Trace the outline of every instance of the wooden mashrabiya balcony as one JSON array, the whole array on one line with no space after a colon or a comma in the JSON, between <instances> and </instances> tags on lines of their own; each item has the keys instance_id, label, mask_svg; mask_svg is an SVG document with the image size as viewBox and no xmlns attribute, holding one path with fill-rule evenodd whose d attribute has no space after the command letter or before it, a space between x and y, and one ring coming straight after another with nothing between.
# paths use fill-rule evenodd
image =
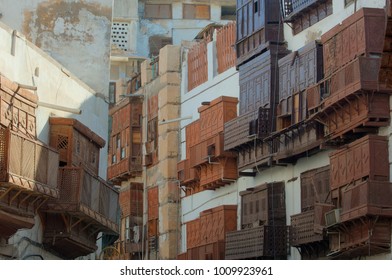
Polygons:
<instances>
[{"instance_id":1,"label":"wooden mashrabiya balcony","mask_svg":"<svg viewBox=\"0 0 392 280\"><path fill-rule=\"evenodd\" d=\"M15 233L18 229L25 228L31 228L34 224L34 217L40 207L50 198L57 198L59 194L57 183L58 168L59 156L57 152L44 144L34 140L29 139L22 135L5 128L0 128L0 236L7 237Z\"/></svg>"}]
</instances>

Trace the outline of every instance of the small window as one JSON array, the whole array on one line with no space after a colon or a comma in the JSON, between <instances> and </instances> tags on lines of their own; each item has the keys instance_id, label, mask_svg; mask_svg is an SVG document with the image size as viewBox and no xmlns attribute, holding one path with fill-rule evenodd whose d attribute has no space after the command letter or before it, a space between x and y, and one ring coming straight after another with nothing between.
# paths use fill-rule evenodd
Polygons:
<instances>
[{"instance_id":1,"label":"small window","mask_svg":"<svg viewBox=\"0 0 392 280\"><path fill-rule=\"evenodd\" d=\"M126 151L124 147L122 148L121 149L121 159L124 159L126 156Z\"/></svg>"},{"instance_id":2,"label":"small window","mask_svg":"<svg viewBox=\"0 0 392 280\"><path fill-rule=\"evenodd\" d=\"M121 148L121 139L119 133L116 137L116 143L117 147L116 145L117 149L119 149Z\"/></svg>"},{"instance_id":3,"label":"small window","mask_svg":"<svg viewBox=\"0 0 392 280\"><path fill-rule=\"evenodd\" d=\"M208 5L200 5L188 4L184 4L183 7L183 18L186 19L210 19L210 6Z\"/></svg>"},{"instance_id":4,"label":"small window","mask_svg":"<svg viewBox=\"0 0 392 280\"><path fill-rule=\"evenodd\" d=\"M129 216L125 218L125 238L128 242L130 239L130 221Z\"/></svg>"},{"instance_id":5,"label":"small window","mask_svg":"<svg viewBox=\"0 0 392 280\"><path fill-rule=\"evenodd\" d=\"M236 6L222 6L221 9L221 20L236 20Z\"/></svg>"},{"instance_id":6,"label":"small window","mask_svg":"<svg viewBox=\"0 0 392 280\"><path fill-rule=\"evenodd\" d=\"M353 1L355 0L345 0L345 6L347 6L355 2Z\"/></svg>"},{"instance_id":7,"label":"small window","mask_svg":"<svg viewBox=\"0 0 392 280\"><path fill-rule=\"evenodd\" d=\"M169 4L145 4L145 8L144 15L145 18L166 19L171 19L172 17L171 5Z\"/></svg>"},{"instance_id":8,"label":"small window","mask_svg":"<svg viewBox=\"0 0 392 280\"><path fill-rule=\"evenodd\" d=\"M116 155L112 155L112 164L115 164L116 162Z\"/></svg>"},{"instance_id":9,"label":"small window","mask_svg":"<svg viewBox=\"0 0 392 280\"><path fill-rule=\"evenodd\" d=\"M116 88L116 83L114 82L110 82L109 87L109 102L110 104L114 104L116 102L115 98Z\"/></svg>"}]
</instances>

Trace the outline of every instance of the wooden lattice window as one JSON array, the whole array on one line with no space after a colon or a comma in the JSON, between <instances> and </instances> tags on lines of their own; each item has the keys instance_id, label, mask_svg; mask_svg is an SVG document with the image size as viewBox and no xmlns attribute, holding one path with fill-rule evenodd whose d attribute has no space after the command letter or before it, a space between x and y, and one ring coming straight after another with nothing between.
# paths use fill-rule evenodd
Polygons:
<instances>
[{"instance_id":1,"label":"wooden lattice window","mask_svg":"<svg viewBox=\"0 0 392 280\"><path fill-rule=\"evenodd\" d=\"M210 19L210 6L208 5L203 5L187 4L183 4L183 18L186 19Z\"/></svg>"},{"instance_id":2,"label":"wooden lattice window","mask_svg":"<svg viewBox=\"0 0 392 280\"><path fill-rule=\"evenodd\" d=\"M158 119L156 118L154 118L148 122L148 131L147 135L148 139L147 138L148 142L152 142L154 143L152 148L155 149L157 148L158 133Z\"/></svg>"},{"instance_id":3,"label":"wooden lattice window","mask_svg":"<svg viewBox=\"0 0 392 280\"><path fill-rule=\"evenodd\" d=\"M59 135L58 134L57 145L57 149L60 150L67 150L68 148L68 138L67 136Z\"/></svg>"},{"instance_id":4,"label":"wooden lattice window","mask_svg":"<svg viewBox=\"0 0 392 280\"><path fill-rule=\"evenodd\" d=\"M172 17L172 12L171 5L169 4L145 4L144 17L147 18L166 19L171 19Z\"/></svg>"},{"instance_id":5,"label":"wooden lattice window","mask_svg":"<svg viewBox=\"0 0 392 280\"><path fill-rule=\"evenodd\" d=\"M221 20L236 20L236 7L235 5L233 6L221 6Z\"/></svg>"}]
</instances>

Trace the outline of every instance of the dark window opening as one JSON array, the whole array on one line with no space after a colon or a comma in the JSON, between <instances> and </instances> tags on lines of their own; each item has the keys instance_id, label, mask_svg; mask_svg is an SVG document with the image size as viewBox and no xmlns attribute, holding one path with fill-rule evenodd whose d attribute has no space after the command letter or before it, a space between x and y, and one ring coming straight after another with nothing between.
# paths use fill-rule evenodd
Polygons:
<instances>
[{"instance_id":1,"label":"dark window opening","mask_svg":"<svg viewBox=\"0 0 392 280\"><path fill-rule=\"evenodd\" d=\"M222 6L221 9L221 20L236 20L236 6Z\"/></svg>"}]
</instances>

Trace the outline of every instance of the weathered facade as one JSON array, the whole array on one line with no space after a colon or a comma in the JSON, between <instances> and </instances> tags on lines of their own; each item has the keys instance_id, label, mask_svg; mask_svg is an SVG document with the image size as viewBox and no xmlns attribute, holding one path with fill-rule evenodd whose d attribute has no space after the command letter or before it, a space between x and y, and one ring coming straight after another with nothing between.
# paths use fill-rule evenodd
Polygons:
<instances>
[{"instance_id":1,"label":"weathered facade","mask_svg":"<svg viewBox=\"0 0 392 280\"><path fill-rule=\"evenodd\" d=\"M37 46L65 67L85 83L97 93L103 95L106 99L108 95L109 71L108 73L110 50L110 27L112 19L112 1L108 0L69 1L65 0L55 1L46 1L42 0L31 2L21 1L17 2L6 0L1 0L0 5L1 21L24 35L26 39Z\"/></svg>"},{"instance_id":2,"label":"weathered facade","mask_svg":"<svg viewBox=\"0 0 392 280\"><path fill-rule=\"evenodd\" d=\"M3 259L73 259L79 257L98 258L100 243L96 241L104 232L110 236L117 236L119 229L117 217L118 191L101 179L106 176L106 154L100 149L106 146L108 104L97 91L89 87L56 61L31 42L20 32L0 23L0 61L1 129L2 155L1 159L2 171L0 202L1 219L0 232L0 251Z\"/></svg>"}]
</instances>

